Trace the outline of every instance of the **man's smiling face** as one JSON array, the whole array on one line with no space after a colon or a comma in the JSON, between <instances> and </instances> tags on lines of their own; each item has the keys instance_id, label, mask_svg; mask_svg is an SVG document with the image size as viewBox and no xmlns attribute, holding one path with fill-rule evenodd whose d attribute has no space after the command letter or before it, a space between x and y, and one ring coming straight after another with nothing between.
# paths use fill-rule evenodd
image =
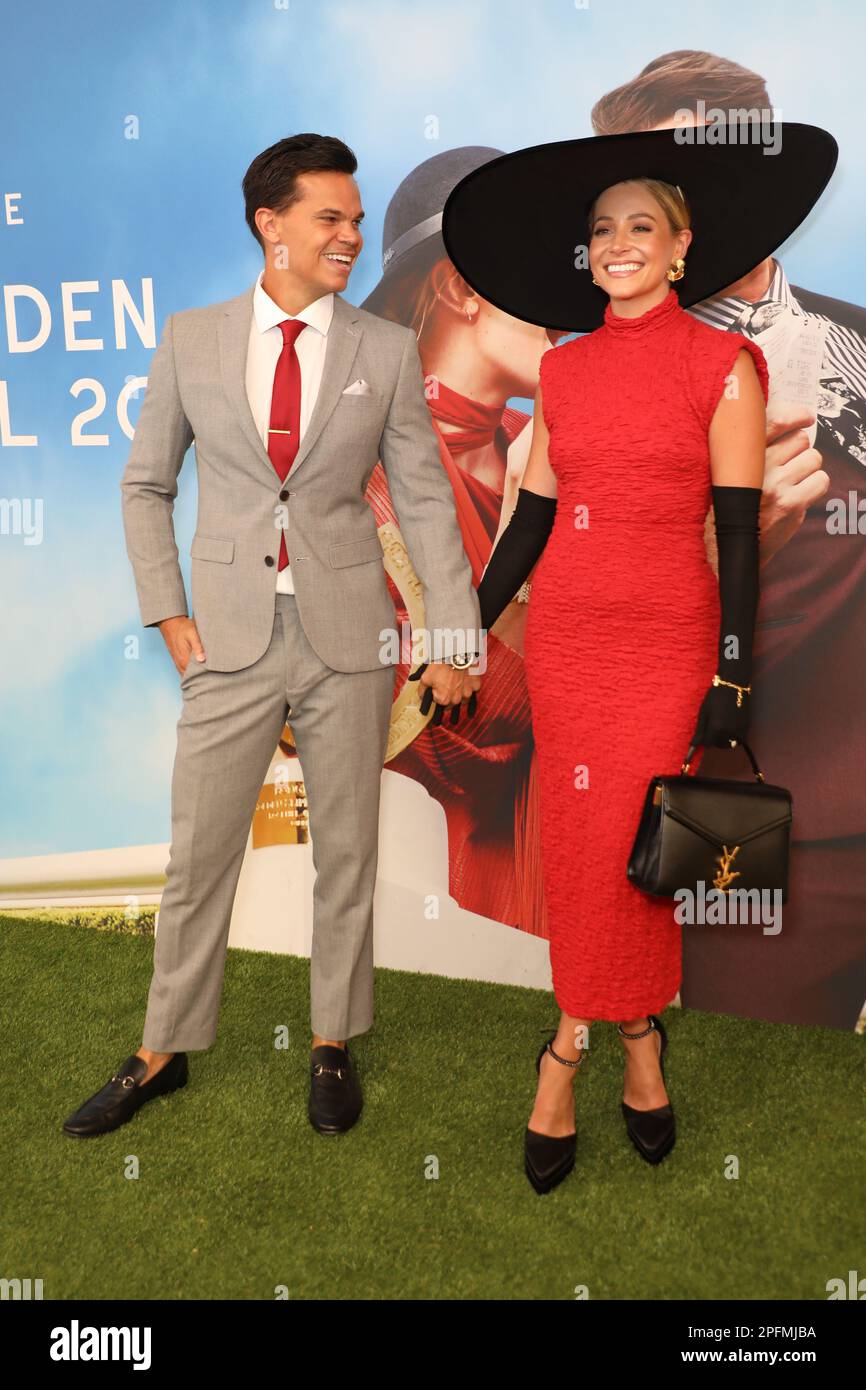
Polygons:
<instances>
[{"instance_id":1,"label":"man's smiling face","mask_svg":"<svg viewBox=\"0 0 866 1390\"><path fill-rule=\"evenodd\" d=\"M332 291L340 292L346 288L351 270L363 246L361 224L364 216L357 184L351 175L327 171L300 174L296 180L297 200L281 212L269 211L257 215L260 232L273 251L275 269L288 272L311 300Z\"/></svg>"}]
</instances>

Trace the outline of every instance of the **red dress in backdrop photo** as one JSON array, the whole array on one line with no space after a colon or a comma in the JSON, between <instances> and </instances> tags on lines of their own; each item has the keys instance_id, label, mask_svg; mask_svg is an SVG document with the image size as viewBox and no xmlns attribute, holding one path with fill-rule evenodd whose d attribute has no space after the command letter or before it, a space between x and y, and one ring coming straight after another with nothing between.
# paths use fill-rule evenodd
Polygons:
<instances>
[{"instance_id":1,"label":"red dress in backdrop photo","mask_svg":"<svg viewBox=\"0 0 866 1390\"><path fill-rule=\"evenodd\" d=\"M475 716L469 721L463 709L458 725L427 726L409 745L387 763L387 769L416 780L442 805L447 824L449 892L461 908L545 938L547 931L540 858L539 797L529 703L522 656L492 635L488 636L487 663ZM493 440L505 476L507 447L532 417L517 409L483 406L439 382L437 396L427 400L439 442L441 462L451 481L461 535L476 588L488 563L500 520L503 494L460 466L460 455ZM375 467L365 494L379 525L398 524L381 461ZM391 576L387 578L400 625L409 617ZM410 669L405 663L397 667L395 698ZM440 419L461 428L445 433L437 425Z\"/></svg>"}]
</instances>

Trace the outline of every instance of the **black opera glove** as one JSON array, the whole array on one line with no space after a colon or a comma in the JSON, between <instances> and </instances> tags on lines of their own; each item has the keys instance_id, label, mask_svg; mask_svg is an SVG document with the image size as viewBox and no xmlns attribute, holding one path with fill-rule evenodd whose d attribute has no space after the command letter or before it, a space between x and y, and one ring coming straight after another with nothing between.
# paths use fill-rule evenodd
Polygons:
<instances>
[{"instance_id":1,"label":"black opera glove","mask_svg":"<svg viewBox=\"0 0 866 1390\"><path fill-rule=\"evenodd\" d=\"M490 629L526 580L545 547L554 523L558 498L538 494L521 487L515 509L492 554L477 590L482 629Z\"/></svg>"},{"instance_id":2,"label":"black opera glove","mask_svg":"<svg viewBox=\"0 0 866 1390\"><path fill-rule=\"evenodd\" d=\"M477 590L482 630L491 627L526 580L545 547L555 519L557 499L538 494L521 487L518 491L518 500L509 522L496 545ZM428 687L425 691L420 704L421 714L428 714L433 691ZM467 704L467 712L469 719L475 714L477 693L473 692ZM436 713L430 723L431 727L441 723L445 707L437 705ZM425 663L407 678L416 681L427 667ZM457 724L460 705L452 707L450 723Z\"/></svg>"},{"instance_id":3,"label":"black opera glove","mask_svg":"<svg viewBox=\"0 0 866 1390\"><path fill-rule=\"evenodd\" d=\"M716 675L731 685L710 685L701 705L691 742L711 747L726 747L745 738L749 727L751 694L731 687L751 685L754 631L759 592L759 512L762 493L760 488L712 485L712 494L717 542L719 590L721 615Z\"/></svg>"},{"instance_id":4,"label":"black opera glove","mask_svg":"<svg viewBox=\"0 0 866 1390\"><path fill-rule=\"evenodd\" d=\"M727 747L746 738L749 724L748 694L743 692L741 705L737 707L737 691L725 686L711 686L705 695L699 711L696 727L692 737L692 744L710 747Z\"/></svg>"}]
</instances>

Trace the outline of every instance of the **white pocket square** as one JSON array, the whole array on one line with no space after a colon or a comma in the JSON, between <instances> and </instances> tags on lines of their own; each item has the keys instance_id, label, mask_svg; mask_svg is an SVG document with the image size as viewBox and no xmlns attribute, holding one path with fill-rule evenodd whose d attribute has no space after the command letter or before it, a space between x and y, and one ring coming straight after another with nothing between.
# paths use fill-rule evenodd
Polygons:
<instances>
[{"instance_id":1,"label":"white pocket square","mask_svg":"<svg viewBox=\"0 0 866 1390\"><path fill-rule=\"evenodd\" d=\"M362 379L358 379L349 386L343 390L342 394L359 395L372 395L372 390L368 382Z\"/></svg>"}]
</instances>

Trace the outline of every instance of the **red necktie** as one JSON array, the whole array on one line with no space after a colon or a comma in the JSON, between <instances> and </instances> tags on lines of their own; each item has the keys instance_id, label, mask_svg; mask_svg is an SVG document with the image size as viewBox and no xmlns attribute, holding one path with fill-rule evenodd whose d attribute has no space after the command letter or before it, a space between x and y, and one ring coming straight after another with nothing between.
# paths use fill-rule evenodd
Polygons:
<instances>
[{"instance_id":1,"label":"red necktie","mask_svg":"<svg viewBox=\"0 0 866 1390\"><path fill-rule=\"evenodd\" d=\"M279 325L283 335L283 346L276 366L272 393L268 442L268 453L281 482L287 477L298 451L300 428L301 391L300 366L295 347L295 340L307 325L304 320L283 320ZM289 563L284 529L281 534L278 570L283 570Z\"/></svg>"}]
</instances>

